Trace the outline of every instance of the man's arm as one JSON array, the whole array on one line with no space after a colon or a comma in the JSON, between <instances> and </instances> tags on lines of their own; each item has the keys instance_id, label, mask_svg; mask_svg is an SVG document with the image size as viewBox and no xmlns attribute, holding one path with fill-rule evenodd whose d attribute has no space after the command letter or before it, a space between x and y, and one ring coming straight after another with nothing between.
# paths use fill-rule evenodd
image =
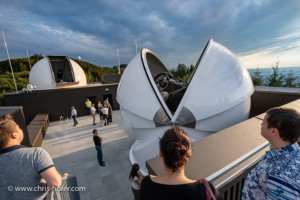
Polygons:
<instances>
[{"instance_id":1,"label":"man's arm","mask_svg":"<svg viewBox=\"0 0 300 200\"><path fill-rule=\"evenodd\" d=\"M62 182L62 178L60 174L59 174L54 166L40 173L41 177L45 179L48 187L52 187L52 186L57 188L61 186Z\"/></svg>"}]
</instances>

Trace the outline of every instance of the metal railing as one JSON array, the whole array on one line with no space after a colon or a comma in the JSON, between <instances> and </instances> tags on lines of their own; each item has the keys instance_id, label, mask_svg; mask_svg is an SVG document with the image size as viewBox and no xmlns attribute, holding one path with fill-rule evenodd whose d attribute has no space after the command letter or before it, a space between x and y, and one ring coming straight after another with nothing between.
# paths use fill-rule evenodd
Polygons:
<instances>
[{"instance_id":1,"label":"metal railing","mask_svg":"<svg viewBox=\"0 0 300 200\"><path fill-rule=\"evenodd\" d=\"M69 176L66 178L62 178L62 184L60 188L56 190L52 190L47 193L45 200L80 200L79 190L70 190L74 188L78 188L78 186L76 176Z\"/></svg>"},{"instance_id":2,"label":"metal railing","mask_svg":"<svg viewBox=\"0 0 300 200\"><path fill-rule=\"evenodd\" d=\"M249 172L254 168L264 155L265 154L263 154L249 163L233 174L229 177L222 181L222 182L215 186L220 192L220 193L224 200L237 200L241 199L242 190L244 183L245 180ZM269 142L265 142L259 146L236 160L218 171L207 177L207 181L208 180L212 182L223 176L227 173L253 156L265 148L269 145Z\"/></svg>"}]
</instances>

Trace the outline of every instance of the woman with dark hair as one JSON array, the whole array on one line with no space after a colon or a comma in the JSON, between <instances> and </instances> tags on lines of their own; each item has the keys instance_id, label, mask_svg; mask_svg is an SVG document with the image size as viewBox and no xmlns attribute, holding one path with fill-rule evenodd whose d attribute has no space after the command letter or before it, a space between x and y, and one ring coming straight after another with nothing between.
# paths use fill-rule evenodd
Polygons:
<instances>
[{"instance_id":1,"label":"woman with dark hair","mask_svg":"<svg viewBox=\"0 0 300 200\"><path fill-rule=\"evenodd\" d=\"M133 163L132 168L129 175L129 180L131 180L132 191L134 195L134 199L137 200L139 200L140 188L141 182L143 178L143 176L140 171L139 172L140 166L138 164L134 164Z\"/></svg>"},{"instance_id":2,"label":"woman with dark hair","mask_svg":"<svg viewBox=\"0 0 300 200\"><path fill-rule=\"evenodd\" d=\"M188 161L191 157L191 142L189 137L186 132L181 129L177 127L173 127L165 132L159 143L160 150L159 155L163 158L164 164L164 169L161 175L155 176L146 176L143 180L141 185L140 198L142 200L169 200L167 199L174 200L180 199L185 200L197 200L216 199L220 199L219 194L211 183L209 183L204 180L192 180L187 178L184 173L184 169Z\"/></svg>"}]
</instances>

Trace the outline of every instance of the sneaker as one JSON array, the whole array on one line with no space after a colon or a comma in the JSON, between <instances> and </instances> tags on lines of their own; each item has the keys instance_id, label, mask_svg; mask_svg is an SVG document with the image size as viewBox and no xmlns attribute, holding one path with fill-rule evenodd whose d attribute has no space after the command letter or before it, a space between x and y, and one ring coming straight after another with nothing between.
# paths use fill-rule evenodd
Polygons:
<instances>
[{"instance_id":1,"label":"sneaker","mask_svg":"<svg viewBox=\"0 0 300 200\"><path fill-rule=\"evenodd\" d=\"M102 164L105 164L105 161L102 161Z\"/></svg>"},{"instance_id":2,"label":"sneaker","mask_svg":"<svg viewBox=\"0 0 300 200\"><path fill-rule=\"evenodd\" d=\"M107 166L103 163L101 164L99 165L101 166Z\"/></svg>"}]
</instances>

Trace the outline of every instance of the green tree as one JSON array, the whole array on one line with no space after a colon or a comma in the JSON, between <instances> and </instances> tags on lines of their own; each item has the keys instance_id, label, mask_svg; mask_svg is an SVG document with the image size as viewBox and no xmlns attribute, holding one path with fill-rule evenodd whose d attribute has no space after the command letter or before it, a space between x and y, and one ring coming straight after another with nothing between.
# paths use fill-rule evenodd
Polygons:
<instances>
[{"instance_id":1,"label":"green tree","mask_svg":"<svg viewBox=\"0 0 300 200\"><path fill-rule=\"evenodd\" d=\"M280 72L279 67L279 61L278 58L275 64L276 65L272 67L273 71L273 73L267 76L267 85L269 86L278 87L282 87L283 83L284 83L285 75L284 73Z\"/></svg>"},{"instance_id":2,"label":"green tree","mask_svg":"<svg viewBox=\"0 0 300 200\"><path fill-rule=\"evenodd\" d=\"M190 73L185 75L180 79L184 82L188 82L189 79L191 74Z\"/></svg>"},{"instance_id":3,"label":"green tree","mask_svg":"<svg viewBox=\"0 0 300 200\"><path fill-rule=\"evenodd\" d=\"M287 75L286 73L285 80L284 78L285 84L284 83L283 87L297 87L297 83L296 85L295 80L298 78L294 77L293 71L292 73L292 69Z\"/></svg>"},{"instance_id":4,"label":"green tree","mask_svg":"<svg viewBox=\"0 0 300 200\"><path fill-rule=\"evenodd\" d=\"M195 66L194 65L190 65L189 70L190 75L192 72L193 74L193 72L195 68Z\"/></svg>"},{"instance_id":5,"label":"green tree","mask_svg":"<svg viewBox=\"0 0 300 200\"><path fill-rule=\"evenodd\" d=\"M257 68L253 75L251 75L251 78L254 85L257 86L263 85L263 75L262 77L261 73L258 68Z\"/></svg>"},{"instance_id":6,"label":"green tree","mask_svg":"<svg viewBox=\"0 0 300 200\"><path fill-rule=\"evenodd\" d=\"M177 71L178 74L177 75L178 77L183 78L187 73L187 66L184 64L178 64Z\"/></svg>"}]
</instances>

